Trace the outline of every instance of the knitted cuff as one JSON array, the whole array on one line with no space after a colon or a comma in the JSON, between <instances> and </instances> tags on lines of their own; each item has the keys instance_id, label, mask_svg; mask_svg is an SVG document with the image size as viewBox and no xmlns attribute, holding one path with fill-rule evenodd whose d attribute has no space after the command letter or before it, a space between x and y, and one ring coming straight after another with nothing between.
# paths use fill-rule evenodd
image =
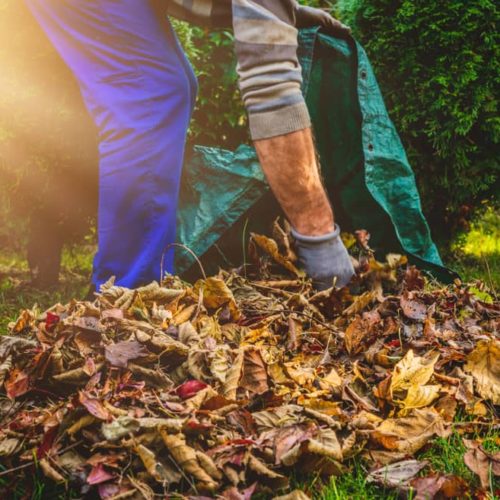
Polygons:
<instances>
[{"instance_id":1,"label":"knitted cuff","mask_svg":"<svg viewBox=\"0 0 500 500\"><path fill-rule=\"evenodd\" d=\"M300 103L271 111L256 113L249 113L249 124L251 136L253 140L260 140L288 134L311 127L311 119L305 101Z\"/></svg>"},{"instance_id":2,"label":"knitted cuff","mask_svg":"<svg viewBox=\"0 0 500 500\"><path fill-rule=\"evenodd\" d=\"M310 236L302 235L292 228L291 229L291 233L294 238L299 241L305 243L309 243L313 244L318 243L322 243L339 237L340 233L340 228L336 223L335 228L333 232L324 235L318 236Z\"/></svg>"}]
</instances>

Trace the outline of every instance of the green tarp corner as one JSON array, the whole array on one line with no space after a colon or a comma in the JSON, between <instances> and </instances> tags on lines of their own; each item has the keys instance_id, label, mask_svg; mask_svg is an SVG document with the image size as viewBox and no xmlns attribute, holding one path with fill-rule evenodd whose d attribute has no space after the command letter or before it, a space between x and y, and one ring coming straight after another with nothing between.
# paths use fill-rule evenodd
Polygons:
<instances>
[{"instance_id":1,"label":"green tarp corner","mask_svg":"<svg viewBox=\"0 0 500 500\"><path fill-rule=\"evenodd\" d=\"M301 31L299 54L304 76L304 93L311 115L325 184L333 203L337 219L344 230L366 229L372 234L371 245L381 254L388 252L405 252L413 262L443 282L450 282L457 275L444 267L423 214L414 176L399 137L389 117L373 71L363 48L353 40L338 39L321 33L317 28ZM189 248L200 257L252 208L261 203L268 189L253 148L243 145L233 152L214 148L195 147L186 162L180 198L178 241ZM194 259L188 252L177 251L176 256L176 271L181 273L192 265Z\"/></svg>"}]
</instances>

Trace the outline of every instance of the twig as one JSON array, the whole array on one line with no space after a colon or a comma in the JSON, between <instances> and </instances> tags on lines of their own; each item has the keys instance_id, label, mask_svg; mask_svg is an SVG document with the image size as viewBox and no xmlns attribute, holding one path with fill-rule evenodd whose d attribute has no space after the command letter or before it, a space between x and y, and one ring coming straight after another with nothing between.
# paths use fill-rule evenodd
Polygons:
<instances>
[{"instance_id":1,"label":"twig","mask_svg":"<svg viewBox=\"0 0 500 500\"><path fill-rule=\"evenodd\" d=\"M164 280L163 279L164 273L164 262L165 256L168 251L171 247L178 247L183 249L189 253L193 257L197 263L199 267L203 277L206 281L207 277L204 269L202 264L198 257L190 248L183 244L177 243L172 243L166 246L161 258L160 270L161 276L160 281Z\"/></svg>"},{"instance_id":2,"label":"twig","mask_svg":"<svg viewBox=\"0 0 500 500\"><path fill-rule=\"evenodd\" d=\"M1 472L0 473L0 477L4 476L17 471L30 467L35 464L35 460L32 460L27 463ZM54 456L58 456L78 446L83 443L83 440L80 440L54 454Z\"/></svg>"},{"instance_id":3,"label":"twig","mask_svg":"<svg viewBox=\"0 0 500 500\"><path fill-rule=\"evenodd\" d=\"M290 310L285 309L281 310L274 310L268 309L264 310L256 309L251 309L252 312L262 313L281 314L285 313L286 314L296 314L302 316L323 326L332 332L337 336L339 336L339 331L327 323L314 317L300 311Z\"/></svg>"},{"instance_id":4,"label":"twig","mask_svg":"<svg viewBox=\"0 0 500 500\"><path fill-rule=\"evenodd\" d=\"M452 422L451 425L456 426L466 426L470 425L475 426L473 425L482 426L490 426L497 427L491 422L471 421L469 422Z\"/></svg>"}]
</instances>

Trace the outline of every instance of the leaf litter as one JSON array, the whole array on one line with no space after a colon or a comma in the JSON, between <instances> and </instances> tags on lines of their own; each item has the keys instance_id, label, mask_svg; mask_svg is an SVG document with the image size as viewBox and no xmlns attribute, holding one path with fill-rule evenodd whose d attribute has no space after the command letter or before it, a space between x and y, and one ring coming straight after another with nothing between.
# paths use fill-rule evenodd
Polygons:
<instances>
[{"instance_id":1,"label":"leaf litter","mask_svg":"<svg viewBox=\"0 0 500 500\"><path fill-rule=\"evenodd\" d=\"M192 286L175 277L132 290L107 282L93 300L56 304L47 311L25 310L0 339L0 446L1 476L15 475L37 464L50 481L69 483L84 495L98 495L102 498L153 498L158 495L249 500L255 494L305 499L306 493L290 489L290 474L340 475L349 471L354 456L366 460L368 481L406 492L413 488L417 498L451 497L471 494L474 488L459 477L430 470L428 464L414 455L436 438L450 435L457 412L471 416L470 430L477 424L498 430L496 407L500 401L500 343L498 337L500 305L493 300L484 301L486 290L457 283L446 287L430 281L403 256L389 255L384 263L376 261L369 247L366 230L350 237L350 252L356 256L357 275L349 287L316 293L295 264L291 245L284 231L276 231L276 241L262 235L252 235L249 252L251 265L200 280ZM488 492L491 476L500 474L500 454L488 452L479 440L466 440L465 464L479 477L481 487L475 493Z\"/></svg>"}]
</instances>

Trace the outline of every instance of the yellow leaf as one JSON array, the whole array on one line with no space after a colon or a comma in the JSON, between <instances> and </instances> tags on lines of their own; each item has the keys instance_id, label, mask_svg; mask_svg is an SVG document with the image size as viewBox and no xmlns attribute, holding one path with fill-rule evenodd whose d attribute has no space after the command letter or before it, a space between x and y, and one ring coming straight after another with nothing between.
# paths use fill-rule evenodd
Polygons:
<instances>
[{"instance_id":1,"label":"yellow leaf","mask_svg":"<svg viewBox=\"0 0 500 500\"><path fill-rule=\"evenodd\" d=\"M336 402L323 400L304 396L300 396L297 400L297 404L299 404L303 406L326 414L330 416L341 416L342 412L340 403Z\"/></svg>"},{"instance_id":2,"label":"yellow leaf","mask_svg":"<svg viewBox=\"0 0 500 500\"><path fill-rule=\"evenodd\" d=\"M476 348L469 354L465 370L473 376L477 392L485 399L489 399L496 405L500 405L500 342L494 339L488 340L483 340L479 341Z\"/></svg>"},{"instance_id":3,"label":"yellow leaf","mask_svg":"<svg viewBox=\"0 0 500 500\"><path fill-rule=\"evenodd\" d=\"M264 251L274 259L277 263L281 265L286 269L298 277L304 277L305 273L297 268L288 258L280 254L277 243L272 239L265 236L256 234L252 234L252 240Z\"/></svg>"},{"instance_id":4,"label":"yellow leaf","mask_svg":"<svg viewBox=\"0 0 500 500\"><path fill-rule=\"evenodd\" d=\"M405 409L417 408L421 408L430 405L439 395L440 390L442 386L436 385L426 385L424 386L412 386L408 391L406 397L403 401L396 401L398 405Z\"/></svg>"},{"instance_id":5,"label":"yellow leaf","mask_svg":"<svg viewBox=\"0 0 500 500\"><path fill-rule=\"evenodd\" d=\"M186 443L181 435L168 434L165 430L160 429L160 434L166 446L174 459L182 470L191 475L198 481L203 482L204 487L210 490L215 489L217 485L211 476L201 467L195 450L186 444Z\"/></svg>"},{"instance_id":6,"label":"yellow leaf","mask_svg":"<svg viewBox=\"0 0 500 500\"><path fill-rule=\"evenodd\" d=\"M311 367L303 366L299 365L294 362L284 363L286 371L291 378L300 386L311 385L314 381L316 377L315 373L315 369Z\"/></svg>"},{"instance_id":7,"label":"yellow leaf","mask_svg":"<svg viewBox=\"0 0 500 500\"><path fill-rule=\"evenodd\" d=\"M327 390L333 390L337 389L342 386L342 379L336 370L332 368L328 375L321 379L319 379L319 384L322 389Z\"/></svg>"},{"instance_id":8,"label":"yellow leaf","mask_svg":"<svg viewBox=\"0 0 500 500\"><path fill-rule=\"evenodd\" d=\"M213 353L210 364L210 370L215 379L222 383L225 383L229 367L228 356L228 350L227 346L221 346L217 347Z\"/></svg>"},{"instance_id":9,"label":"yellow leaf","mask_svg":"<svg viewBox=\"0 0 500 500\"><path fill-rule=\"evenodd\" d=\"M204 306L210 309L218 309L227 305L231 314L232 320L238 320L241 316L232 292L231 291L223 280L215 277L211 277L204 280L199 280L194 287L194 292L197 293L202 290Z\"/></svg>"},{"instance_id":10,"label":"yellow leaf","mask_svg":"<svg viewBox=\"0 0 500 500\"><path fill-rule=\"evenodd\" d=\"M426 359L422 357L414 356L413 351L409 350L403 359L397 363L394 369L391 380L389 391L391 397L394 402L404 409L417 408L427 406L438 396L441 386L437 385L425 385L433 375L434 370L434 366L437 361L439 354L430 359Z\"/></svg>"},{"instance_id":11,"label":"yellow leaf","mask_svg":"<svg viewBox=\"0 0 500 500\"><path fill-rule=\"evenodd\" d=\"M359 313L364 310L367 306L377 298L378 292L375 290L371 291L368 291L358 296L354 297L354 302L348 307L343 311L343 315L347 316L351 316Z\"/></svg>"}]
</instances>

